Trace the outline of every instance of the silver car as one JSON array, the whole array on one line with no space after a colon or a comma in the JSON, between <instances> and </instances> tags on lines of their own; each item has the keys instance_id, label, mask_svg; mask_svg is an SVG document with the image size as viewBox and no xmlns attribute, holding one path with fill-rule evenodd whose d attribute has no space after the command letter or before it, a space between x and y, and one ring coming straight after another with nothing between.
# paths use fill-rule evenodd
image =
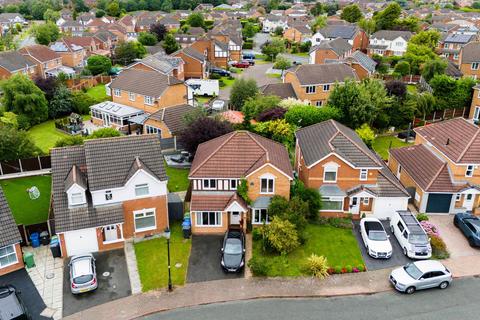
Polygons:
<instances>
[{"instance_id":1,"label":"silver car","mask_svg":"<svg viewBox=\"0 0 480 320\"><path fill-rule=\"evenodd\" d=\"M438 261L434 260L425 260L423 261L418 261L410 263L402 267L396 269L391 272L389 280L398 291L408 293L406 294L411 294L418 290L439 287L437 288L444 289L448 287L452 280L452 275L450 271Z\"/></svg>"},{"instance_id":2,"label":"silver car","mask_svg":"<svg viewBox=\"0 0 480 320\"><path fill-rule=\"evenodd\" d=\"M72 294L77 294L95 290L98 286L95 263L95 260L92 254L85 254L72 257L69 264L70 274L70 286Z\"/></svg>"}]
</instances>

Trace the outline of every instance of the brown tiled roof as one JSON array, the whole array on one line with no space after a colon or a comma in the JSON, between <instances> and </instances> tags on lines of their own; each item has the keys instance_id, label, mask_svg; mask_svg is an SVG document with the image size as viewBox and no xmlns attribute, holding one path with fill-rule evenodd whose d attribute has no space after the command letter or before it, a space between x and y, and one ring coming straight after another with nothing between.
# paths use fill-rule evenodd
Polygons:
<instances>
[{"instance_id":1,"label":"brown tiled roof","mask_svg":"<svg viewBox=\"0 0 480 320\"><path fill-rule=\"evenodd\" d=\"M335 153L357 167L381 167L382 163L377 157L365 144L352 129L345 126L334 120L329 120L306 127L301 129L296 132L297 141L301 149L304 160L308 167L331 153Z\"/></svg>"},{"instance_id":2,"label":"brown tiled roof","mask_svg":"<svg viewBox=\"0 0 480 320\"><path fill-rule=\"evenodd\" d=\"M191 111L195 109L194 107L186 104L175 106L162 109L150 115L149 118L155 120L159 121L163 121L173 135L182 131L185 127L184 116Z\"/></svg>"},{"instance_id":3,"label":"brown tiled roof","mask_svg":"<svg viewBox=\"0 0 480 320\"><path fill-rule=\"evenodd\" d=\"M297 96L295 92L291 83L274 83L272 84L267 84L260 88L260 91L265 95L274 95L279 97L282 99L292 98L297 99Z\"/></svg>"},{"instance_id":4,"label":"brown tiled roof","mask_svg":"<svg viewBox=\"0 0 480 320\"><path fill-rule=\"evenodd\" d=\"M20 52L21 53L25 55L29 55L37 60L41 62L45 62L56 59L60 58L60 55L46 46L42 45L31 45L33 46L24 47L19 50Z\"/></svg>"},{"instance_id":5,"label":"brown tiled roof","mask_svg":"<svg viewBox=\"0 0 480 320\"><path fill-rule=\"evenodd\" d=\"M212 211L223 211L227 206L229 202L232 197L232 193L220 193L212 192L206 193L194 192L192 194L190 208L191 211L203 211L207 210Z\"/></svg>"},{"instance_id":6,"label":"brown tiled roof","mask_svg":"<svg viewBox=\"0 0 480 320\"><path fill-rule=\"evenodd\" d=\"M286 72L291 72L295 74L299 81L301 85L308 85L331 84L337 82L343 82L348 78L356 80L358 79L354 69L344 64L309 64L307 65L300 65L289 70Z\"/></svg>"},{"instance_id":7,"label":"brown tiled roof","mask_svg":"<svg viewBox=\"0 0 480 320\"><path fill-rule=\"evenodd\" d=\"M476 164L480 163L480 140L479 136L480 128L472 123L463 118L457 118L436 123L415 129L415 132L426 140L447 157L456 163L469 164Z\"/></svg>"},{"instance_id":8,"label":"brown tiled roof","mask_svg":"<svg viewBox=\"0 0 480 320\"><path fill-rule=\"evenodd\" d=\"M406 171L411 178L417 183L422 190L429 192L456 192L466 186L464 185L457 185L452 182L447 162L440 159L430 150L425 146L421 144L402 148L390 150L390 155L399 162L402 168L401 171Z\"/></svg>"},{"instance_id":9,"label":"brown tiled roof","mask_svg":"<svg viewBox=\"0 0 480 320\"><path fill-rule=\"evenodd\" d=\"M14 244L20 242L22 239L9 206L3 192L2 188L0 186L0 247L2 247Z\"/></svg>"},{"instance_id":10,"label":"brown tiled roof","mask_svg":"<svg viewBox=\"0 0 480 320\"><path fill-rule=\"evenodd\" d=\"M70 45L71 44L75 44L79 46L86 47L88 47L92 45L92 42L94 42L94 38L90 36L82 36L80 37L65 37L63 38L66 43Z\"/></svg>"},{"instance_id":11,"label":"brown tiled roof","mask_svg":"<svg viewBox=\"0 0 480 320\"><path fill-rule=\"evenodd\" d=\"M160 97L167 88L168 86L182 83L183 82L174 77L165 75L158 72L150 72L142 70L128 69L121 72L111 83L111 87L112 89L116 88L142 95L156 97Z\"/></svg>"},{"instance_id":12,"label":"brown tiled roof","mask_svg":"<svg viewBox=\"0 0 480 320\"><path fill-rule=\"evenodd\" d=\"M465 63L480 62L480 42L471 42L462 47L461 50L461 57L462 63Z\"/></svg>"},{"instance_id":13,"label":"brown tiled roof","mask_svg":"<svg viewBox=\"0 0 480 320\"><path fill-rule=\"evenodd\" d=\"M207 177L230 178L240 178L246 176L263 165L269 163L273 165L290 178L293 178L292 173L292 169L287 150L283 145L253 133L246 131L235 131L199 145L190 171L189 177Z\"/></svg>"}]
</instances>

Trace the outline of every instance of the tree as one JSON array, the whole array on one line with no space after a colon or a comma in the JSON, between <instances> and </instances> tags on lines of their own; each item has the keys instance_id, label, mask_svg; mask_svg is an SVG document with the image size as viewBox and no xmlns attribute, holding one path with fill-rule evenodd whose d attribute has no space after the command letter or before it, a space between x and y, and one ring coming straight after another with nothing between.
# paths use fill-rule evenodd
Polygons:
<instances>
[{"instance_id":1,"label":"tree","mask_svg":"<svg viewBox=\"0 0 480 320\"><path fill-rule=\"evenodd\" d=\"M96 75L104 73L108 73L112 67L112 65L111 60L107 57L99 55L93 55L88 58L87 63L87 68L91 73L92 75Z\"/></svg>"},{"instance_id":2,"label":"tree","mask_svg":"<svg viewBox=\"0 0 480 320\"><path fill-rule=\"evenodd\" d=\"M65 86L61 85L56 89L55 94L50 103L48 109L49 118L53 119L67 115L71 113L73 108L73 103L71 91Z\"/></svg>"},{"instance_id":3,"label":"tree","mask_svg":"<svg viewBox=\"0 0 480 320\"><path fill-rule=\"evenodd\" d=\"M416 93L412 95L412 99L411 99L415 104L415 114L423 119L432 112L434 111L435 103L435 99L433 95L431 93L427 92L422 92L424 93Z\"/></svg>"},{"instance_id":4,"label":"tree","mask_svg":"<svg viewBox=\"0 0 480 320\"><path fill-rule=\"evenodd\" d=\"M146 46L154 46L157 42L157 38L154 34L146 32L140 32L140 34L138 36L138 41L142 44Z\"/></svg>"},{"instance_id":5,"label":"tree","mask_svg":"<svg viewBox=\"0 0 480 320\"><path fill-rule=\"evenodd\" d=\"M376 22L372 19L368 19L362 18L358 23L359 27L365 31L369 36L375 32L376 28Z\"/></svg>"},{"instance_id":6,"label":"tree","mask_svg":"<svg viewBox=\"0 0 480 320\"><path fill-rule=\"evenodd\" d=\"M0 161L10 161L18 159L26 158L30 158L41 154L41 152L38 147L37 148L31 138L26 131L18 130L11 126L0 124Z\"/></svg>"},{"instance_id":7,"label":"tree","mask_svg":"<svg viewBox=\"0 0 480 320\"><path fill-rule=\"evenodd\" d=\"M373 17L376 23L376 29L379 30L390 30L395 24L395 20L397 20L400 16L402 10L400 6L397 2L391 2L385 9L379 12L375 15Z\"/></svg>"},{"instance_id":8,"label":"tree","mask_svg":"<svg viewBox=\"0 0 480 320\"><path fill-rule=\"evenodd\" d=\"M33 1L30 5L30 12L32 16L32 18L36 20L40 20L44 19L44 15L47 10L49 7L47 3L43 1Z\"/></svg>"},{"instance_id":9,"label":"tree","mask_svg":"<svg viewBox=\"0 0 480 320\"><path fill-rule=\"evenodd\" d=\"M126 42L122 41L115 47L115 61L124 65L128 65L136 59L140 59L144 57L147 52L145 48L142 44L137 41L130 41Z\"/></svg>"},{"instance_id":10,"label":"tree","mask_svg":"<svg viewBox=\"0 0 480 320\"><path fill-rule=\"evenodd\" d=\"M266 55L268 61L273 61L276 59L277 55L283 52L286 50L285 43L282 39L272 39L271 41L267 41L267 42L263 44L261 49L262 53Z\"/></svg>"},{"instance_id":11,"label":"tree","mask_svg":"<svg viewBox=\"0 0 480 320\"><path fill-rule=\"evenodd\" d=\"M400 61L395 65L394 72L397 73L402 76L405 76L410 74L410 64L406 61Z\"/></svg>"},{"instance_id":12,"label":"tree","mask_svg":"<svg viewBox=\"0 0 480 320\"><path fill-rule=\"evenodd\" d=\"M161 6L160 5L160 10L165 12L169 12L173 9L173 5L171 0L163 0Z\"/></svg>"},{"instance_id":13,"label":"tree","mask_svg":"<svg viewBox=\"0 0 480 320\"><path fill-rule=\"evenodd\" d=\"M447 62L439 59L435 59L437 60L429 60L424 63L421 69L422 69L421 72L424 79L428 82L436 75L439 74L444 74L448 64Z\"/></svg>"},{"instance_id":14,"label":"tree","mask_svg":"<svg viewBox=\"0 0 480 320\"><path fill-rule=\"evenodd\" d=\"M26 129L33 125L45 121L48 116L48 104L44 94L29 78L21 74L15 74L7 80L2 83L1 88L3 91L3 97L2 101L5 111L10 111L19 115L19 128Z\"/></svg>"},{"instance_id":15,"label":"tree","mask_svg":"<svg viewBox=\"0 0 480 320\"><path fill-rule=\"evenodd\" d=\"M247 79L239 78L234 81L230 94L230 103L235 110L241 110L245 102L251 97L255 97L258 91L257 84L254 79Z\"/></svg>"},{"instance_id":16,"label":"tree","mask_svg":"<svg viewBox=\"0 0 480 320\"><path fill-rule=\"evenodd\" d=\"M273 196L267 210L269 218L278 218L286 220L292 223L295 227L297 231L302 232L305 228L307 224L307 217L310 215L308 202L302 200L300 197L296 196L292 197L289 201L281 196Z\"/></svg>"},{"instance_id":17,"label":"tree","mask_svg":"<svg viewBox=\"0 0 480 320\"><path fill-rule=\"evenodd\" d=\"M284 29L283 27L279 26L277 26L274 30L274 32L273 30L274 35L281 37L283 35Z\"/></svg>"},{"instance_id":18,"label":"tree","mask_svg":"<svg viewBox=\"0 0 480 320\"><path fill-rule=\"evenodd\" d=\"M109 138L110 137L118 137L122 135L117 129L111 128L103 128L96 130L85 139L87 139Z\"/></svg>"},{"instance_id":19,"label":"tree","mask_svg":"<svg viewBox=\"0 0 480 320\"><path fill-rule=\"evenodd\" d=\"M73 111L79 114L88 114L90 110L90 106L91 106L101 101L97 101L89 95L81 91L77 91L72 94L72 97Z\"/></svg>"},{"instance_id":20,"label":"tree","mask_svg":"<svg viewBox=\"0 0 480 320\"><path fill-rule=\"evenodd\" d=\"M59 37L59 29L56 25L56 24L51 22L47 22L47 23L40 25L35 26L35 28L33 28L33 33L37 42L40 44L44 45L48 45L52 42L56 41Z\"/></svg>"},{"instance_id":21,"label":"tree","mask_svg":"<svg viewBox=\"0 0 480 320\"><path fill-rule=\"evenodd\" d=\"M397 80L393 80L386 83L385 86L387 93L390 96L394 96L400 99L404 99L406 97L407 93L407 88L406 84L402 81Z\"/></svg>"},{"instance_id":22,"label":"tree","mask_svg":"<svg viewBox=\"0 0 480 320\"><path fill-rule=\"evenodd\" d=\"M98 7L95 13L96 18L101 18L105 16L106 14L106 12L102 9L98 9Z\"/></svg>"},{"instance_id":23,"label":"tree","mask_svg":"<svg viewBox=\"0 0 480 320\"><path fill-rule=\"evenodd\" d=\"M51 101L54 96L54 95L59 83L55 77L51 77L45 78L39 77L35 79L35 84L39 89L43 91L47 100L47 101Z\"/></svg>"},{"instance_id":24,"label":"tree","mask_svg":"<svg viewBox=\"0 0 480 320\"><path fill-rule=\"evenodd\" d=\"M164 38L168 32L167 28L161 23L158 22L151 25L150 29L150 33L154 34L156 37L158 42L159 41L163 41L164 39Z\"/></svg>"},{"instance_id":25,"label":"tree","mask_svg":"<svg viewBox=\"0 0 480 320\"><path fill-rule=\"evenodd\" d=\"M318 2L310 9L310 13L315 17L320 15L326 13L326 11L323 4L319 2Z\"/></svg>"},{"instance_id":26,"label":"tree","mask_svg":"<svg viewBox=\"0 0 480 320\"><path fill-rule=\"evenodd\" d=\"M435 75L429 83L433 90L433 92L436 102L436 110L443 110L447 109L451 106L453 106L452 102L455 95L456 87L456 80L446 75Z\"/></svg>"},{"instance_id":27,"label":"tree","mask_svg":"<svg viewBox=\"0 0 480 320\"><path fill-rule=\"evenodd\" d=\"M282 119L287 111L287 110L281 107L276 107L269 109L265 110L256 116L258 117L254 118L259 122L271 121L272 120Z\"/></svg>"},{"instance_id":28,"label":"tree","mask_svg":"<svg viewBox=\"0 0 480 320\"><path fill-rule=\"evenodd\" d=\"M320 195L317 189L306 188L302 181L298 179L295 179L291 187L291 194L292 198L297 197L304 201L304 202L308 203L308 207L309 213L306 217L308 220L313 221L317 220L319 211L322 206L322 200Z\"/></svg>"},{"instance_id":29,"label":"tree","mask_svg":"<svg viewBox=\"0 0 480 320\"><path fill-rule=\"evenodd\" d=\"M357 134L367 146L371 148L372 146L372 144L375 139L375 134L374 132L369 125L365 123L366 124L362 124L359 128L358 127L355 131Z\"/></svg>"},{"instance_id":30,"label":"tree","mask_svg":"<svg viewBox=\"0 0 480 320\"><path fill-rule=\"evenodd\" d=\"M257 117L261 113L267 110L277 107L281 99L277 96L271 95L262 95L258 94L255 96L250 98L246 101L241 109L243 113L245 118L249 120Z\"/></svg>"},{"instance_id":31,"label":"tree","mask_svg":"<svg viewBox=\"0 0 480 320\"><path fill-rule=\"evenodd\" d=\"M202 14L198 12L194 12L187 17L186 23L192 27L200 27L204 28L205 27L205 23L204 18Z\"/></svg>"},{"instance_id":32,"label":"tree","mask_svg":"<svg viewBox=\"0 0 480 320\"><path fill-rule=\"evenodd\" d=\"M325 27L327 24L327 18L324 16L319 16L317 17L316 17L311 25L311 29L314 31L316 31L320 29Z\"/></svg>"},{"instance_id":33,"label":"tree","mask_svg":"<svg viewBox=\"0 0 480 320\"><path fill-rule=\"evenodd\" d=\"M420 28L418 18L414 17L415 16L411 16L403 19L396 19L392 28L394 30L409 31L414 32L418 32Z\"/></svg>"},{"instance_id":34,"label":"tree","mask_svg":"<svg viewBox=\"0 0 480 320\"><path fill-rule=\"evenodd\" d=\"M293 125L301 127L305 127L311 125L331 119L335 119L337 120L341 118L341 113L338 109L334 108L328 107L319 108L314 106L308 105L300 105L289 108L285 115L285 120L289 123Z\"/></svg>"},{"instance_id":35,"label":"tree","mask_svg":"<svg viewBox=\"0 0 480 320\"><path fill-rule=\"evenodd\" d=\"M164 39L162 46L167 54L170 54L180 49L180 46L173 35L171 34L167 34Z\"/></svg>"},{"instance_id":36,"label":"tree","mask_svg":"<svg viewBox=\"0 0 480 320\"><path fill-rule=\"evenodd\" d=\"M196 152L198 145L202 143L223 135L233 131L232 125L228 122L217 119L204 116L196 119L192 122L181 132L179 136L179 140L188 152L189 151L192 155Z\"/></svg>"},{"instance_id":37,"label":"tree","mask_svg":"<svg viewBox=\"0 0 480 320\"><path fill-rule=\"evenodd\" d=\"M480 2L478 1L474 1L476 2L473 2L471 7L474 9L480 9Z\"/></svg>"},{"instance_id":38,"label":"tree","mask_svg":"<svg viewBox=\"0 0 480 320\"><path fill-rule=\"evenodd\" d=\"M363 16L362 12L357 4L353 4L347 6L343 8L341 15L341 19L342 19L348 22L353 23L358 22Z\"/></svg>"},{"instance_id":39,"label":"tree","mask_svg":"<svg viewBox=\"0 0 480 320\"><path fill-rule=\"evenodd\" d=\"M413 35L409 41L409 44L414 44L420 46L425 46L433 50L435 49L441 36L439 32L433 29L426 31L422 31L417 34Z\"/></svg>"},{"instance_id":40,"label":"tree","mask_svg":"<svg viewBox=\"0 0 480 320\"><path fill-rule=\"evenodd\" d=\"M55 22L60 18L60 13L59 11L55 11L49 8L50 9L47 9L43 15L43 19L46 21Z\"/></svg>"},{"instance_id":41,"label":"tree","mask_svg":"<svg viewBox=\"0 0 480 320\"><path fill-rule=\"evenodd\" d=\"M87 12L89 11L89 7L85 5L85 4L84 0L72 0L73 5L74 7L74 11L77 12Z\"/></svg>"},{"instance_id":42,"label":"tree","mask_svg":"<svg viewBox=\"0 0 480 320\"><path fill-rule=\"evenodd\" d=\"M276 120L268 121L259 123L255 125L254 130L257 133L265 137L281 143L288 147L293 146L294 138L295 126L292 125L286 122L285 119L278 119Z\"/></svg>"},{"instance_id":43,"label":"tree","mask_svg":"<svg viewBox=\"0 0 480 320\"><path fill-rule=\"evenodd\" d=\"M254 24L250 22L246 22L243 28L242 29L242 34L244 38L253 38L255 35L257 31L257 30Z\"/></svg>"},{"instance_id":44,"label":"tree","mask_svg":"<svg viewBox=\"0 0 480 320\"><path fill-rule=\"evenodd\" d=\"M291 67L291 63L290 60L289 60L284 57L279 57L276 61L273 67L275 69L285 70Z\"/></svg>"},{"instance_id":45,"label":"tree","mask_svg":"<svg viewBox=\"0 0 480 320\"><path fill-rule=\"evenodd\" d=\"M109 16L116 17L120 16L121 10L118 1L113 1L107 6L106 11L106 12Z\"/></svg>"},{"instance_id":46,"label":"tree","mask_svg":"<svg viewBox=\"0 0 480 320\"><path fill-rule=\"evenodd\" d=\"M436 53L432 49L427 46L423 45L418 45L414 43L409 43L407 46L407 50L404 55L404 59L410 63L410 72L413 74L418 74L420 71L422 65L426 62L431 60L440 59Z\"/></svg>"},{"instance_id":47,"label":"tree","mask_svg":"<svg viewBox=\"0 0 480 320\"><path fill-rule=\"evenodd\" d=\"M78 145L83 145L84 141L84 138L80 135L73 135L75 136L70 136L57 140L54 146L56 148L73 146Z\"/></svg>"}]
</instances>

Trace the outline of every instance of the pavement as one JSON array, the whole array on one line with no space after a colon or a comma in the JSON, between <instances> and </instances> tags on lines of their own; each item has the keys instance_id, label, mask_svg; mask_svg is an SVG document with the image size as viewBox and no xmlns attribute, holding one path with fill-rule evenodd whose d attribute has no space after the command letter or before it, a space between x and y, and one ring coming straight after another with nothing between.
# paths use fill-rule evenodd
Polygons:
<instances>
[{"instance_id":1,"label":"pavement","mask_svg":"<svg viewBox=\"0 0 480 320\"><path fill-rule=\"evenodd\" d=\"M140 277L138 270L137 261L133 241L127 240L124 247L125 256L127 267L128 274L131 287L131 294L137 294L142 292L142 287Z\"/></svg>"},{"instance_id":2,"label":"pavement","mask_svg":"<svg viewBox=\"0 0 480 320\"><path fill-rule=\"evenodd\" d=\"M376 270L394 267L404 265L412 260L404 255L402 249L397 240L395 236L391 233L389 225L389 221L382 221L385 230L390 237L389 239L393 250L391 258L387 259L377 259L370 257L366 249L361 236L360 232L359 221L354 221L354 234L357 240L366 268L371 271Z\"/></svg>"},{"instance_id":3,"label":"pavement","mask_svg":"<svg viewBox=\"0 0 480 320\"><path fill-rule=\"evenodd\" d=\"M70 284L68 263L70 259L65 259L64 285L63 306L63 317L97 306L108 303L121 298L124 298L131 295L131 289L124 250L119 249L104 252L94 253L98 284L98 288L94 291L77 295L73 295L70 291ZM112 319L112 309L110 309L109 315L105 314L101 319ZM85 319L100 319L95 314Z\"/></svg>"},{"instance_id":4,"label":"pavement","mask_svg":"<svg viewBox=\"0 0 480 320\"><path fill-rule=\"evenodd\" d=\"M216 280L242 278L243 276L243 272L238 274L232 273L225 273L222 269L220 262L221 262L221 250L223 243L223 235L194 235L192 238L192 244L187 273L187 283L193 283Z\"/></svg>"},{"instance_id":5,"label":"pavement","mask_svg":"<svg viewBox=\"0 0 480 320\"><path fill-rule=\"evenodd\" d=\"M366 320L405 319L436 320L441 319L478 319L478 289L480 285L480 279L469 278L456 281L446 290L435 289L417 292L413 295L407 295L391 292L366 296L302 299L263 299L232 302L178 309L149 316L143 318L149 320L160 319L164 320L203 319L214 320L221 319L238 320L251 319L262 320L273 319L278 320L305 319L314 320L318 319L327 320L349 319Z\"/></svg>"}]
</instances>

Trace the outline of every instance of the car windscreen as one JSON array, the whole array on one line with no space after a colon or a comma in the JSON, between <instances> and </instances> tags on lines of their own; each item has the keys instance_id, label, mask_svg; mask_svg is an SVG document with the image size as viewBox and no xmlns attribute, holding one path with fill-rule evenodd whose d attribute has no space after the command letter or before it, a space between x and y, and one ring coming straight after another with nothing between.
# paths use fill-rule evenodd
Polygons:
<instances>
[{"instance_id":1,"label":"car windscreen","mask_svg":"<svg viewBox=\"0 0 480 320\"><path fill-rule=\"evenodd\" d=\"M238 239L227 239L226 242L224 250L225 255L226 254L241 254L243 251L242 244L240 240Z\"/></svg>"},{"instance_id":2,"label":"car windscreen","mask_svg":"<svg viewBox=\"0 0 480 320\"><path fill-rule=\"evenodd\" d=\"M410 234L409 237L409 243L414 244L424 244L428 242L428 238L426 234Z\"/></svg>"},{"instance_id":3,"label":"car windscreen","mask_svg":"<svg viewBox=\"0 0 480 320\"><path fill-rule=\"evenodd\" d=\"M82 275L73 279L73 282L76 284L84 284L89 282L92 281L93 277L93 275Z\"/></svg>"},{"instance_id":4,"label":"car windscreen","mask_svg":"<svg viewBox=\"0 0 480 320\"><path fill-rule=\"evenodd\" d=\"M375 241L383 241L387 240L387 236L385 232L383 231L370 231L368 237L370 240Z\"/></svg>"},{"instance_id":5,"label":"car windscreen","mask_svg":"<svg viewBox=\"0 0 480 320\"><path fill-rule=\"evenodd\" d=\"M408 274L413 278L417 280L424 274L416 267L416 265L412 263L409 263L403 267L407 274Z\"/></svg>"}]
</instances>

